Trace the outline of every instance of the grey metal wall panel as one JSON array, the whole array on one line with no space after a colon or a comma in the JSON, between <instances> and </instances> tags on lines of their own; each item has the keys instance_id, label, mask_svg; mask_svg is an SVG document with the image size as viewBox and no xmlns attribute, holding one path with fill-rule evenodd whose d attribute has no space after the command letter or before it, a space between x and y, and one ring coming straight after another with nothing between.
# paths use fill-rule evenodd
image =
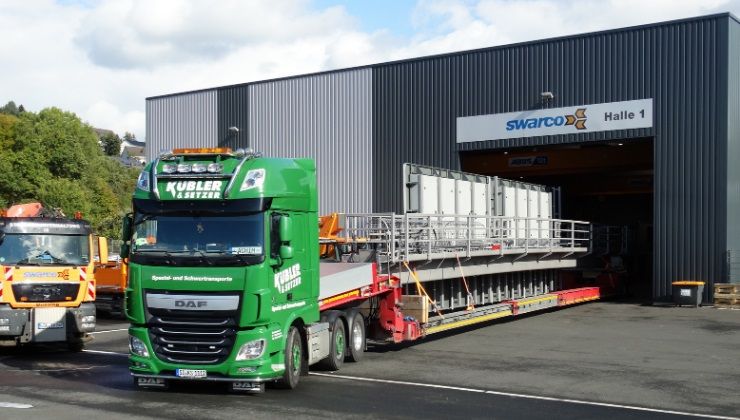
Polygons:
<instances>
[{"instance_id":1,"label":"grey metal wall panel","mask_svg":"<svg viewBox=\"0 0 740 420\"><path fill-rule=\"evenodd\" d=\"M655 173L653 296L657 299L670 295L672 281L682 279L701 279L713 283L723 278L725 235L725 141L720 130L726 122L721 93L726 87L726 67L722 68L728 14L702 18L516 45L375 66L373 76L373 158L376 187L374 197L376 211L400 210L402 201L398 187L401 178L400 165L405 162L459 169L458 151L521 147L574 142L654 137ZM540 107L540 94L551 90L556 97L548 106L557 107L648 98L655 100L655 128L574 135L515 139L456 145L456 117L509 112Z\"/></svg>"},{"instance_id":2,"label":"grey metal wall panel","mask_svg":"<svg viewBox=\"0 0 740 420\"><path fill-rule=\"evenodd\" d=\"M239 85L220 88L218 90L218 144L224 146L236 145L246 143L248 135L249 105L248 85ZM236 127L239 131L235 133L228 130L231 127Z\"/></svg>"},{"instance_id":3,"label":"grey metal wall panel","mask_svg":"<svg viewBox=\"0 0 740 420\"><path fill-rule=\"evenodd\" d=\"M253 148L268 156L295 157L313 157L317 163L320 212L368 212L372 210L373 172L371 161L372 124L371 93L371 69L355 70L254 84L249 86L249 140Z\"/></svg>"},{"instance_id":4,"label":"grey metal wall panel","mask_svg":"<svg viewBox=\"0 0 740 420\"><path fill-rule=\"evenodd\" d=\"M727 168L727 269L727 281L740 284L740 166L737 161L740 156L740 22L730 17L728 24L729 39L728 48L728 102L727 117L728 121Z\"/></svg>"},{"instance_id":5,"label":"grey metal wall panel","mask_svg":"<svg viewBox=\"0 0 740 420\"><path fill-rule=\"evenodd\" d=\"M185 94L146 99L146 144L145 151L148 162L156 157L161 151L179 147L215 147L217 143L217 95L215 90L209 90Z\"/></svg>"}]
</instances>

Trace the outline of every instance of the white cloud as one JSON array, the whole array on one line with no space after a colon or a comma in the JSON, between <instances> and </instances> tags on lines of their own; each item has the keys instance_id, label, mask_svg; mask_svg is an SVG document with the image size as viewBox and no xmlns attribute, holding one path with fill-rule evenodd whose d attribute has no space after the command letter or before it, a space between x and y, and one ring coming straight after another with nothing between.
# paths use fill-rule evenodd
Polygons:
<instances>
[{"instance_id":1,"label":"white cloud","mask_svg":"<svg viewBox=\"0 0 740 420\"><path fill-rule=\"evenodd\" d=\"M447 52L456 51L646 23L724 11L740 12L740 0L609 0L536 0L520 1L498 0L419 0L410 19L416 35L405 39L385 30L369 33L359 29L362 16L352 16L341 6L319 9L309 0L229 0L213 1L191 0L100 0L82 4L49 0L25 1L0 1L0 54L4 59L0 67L0 103L12 99L32 110L54 105L73 111L95 126L120 132L131 131L143 139L145 97L176 92Z\"/></svg>"},{"instance_id":2,"label":"white cloud","mask_svg":"<svg viewBox=\"0 0 740 420\"><path fill-rule=\"evenodd\" d=\"M88 123L97 127L103 127L112 130L122 136L125 132L140 133L145 133L145 114L143 111L135 110L124 112L115 105L103 100L94 103L88 108L83 113Z\"/></svg>"},{"instance_id":3,"label":"white cloud","mask_svg":"<svg viewBox=\"0 0 740 420\"><path fill-rule=\"evenodd\" d=\"M576 0L572 1L552 0L481 0L476 2L467 0L420 0L414 13L417 35L403 50L406 55L420 54L425 55L485 47L636 25L696 16L723 11L740 12L740 0L607 0Z\"/></svg>"}]
</instances>

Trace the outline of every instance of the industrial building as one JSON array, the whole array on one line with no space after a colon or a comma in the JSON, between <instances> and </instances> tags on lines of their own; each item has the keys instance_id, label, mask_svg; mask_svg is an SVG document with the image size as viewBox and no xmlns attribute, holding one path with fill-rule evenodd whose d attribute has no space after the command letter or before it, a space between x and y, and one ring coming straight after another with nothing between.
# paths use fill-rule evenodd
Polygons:
<instances>
[{"instance_id":1,"label":"industrial building","mask_svg":"<svg viewBox=\"0 0 740 420\"><path fill-rule=\"evenodd\" d=\"M488 48L147 98L147 159L152 160L160 151L177 147L250 146L268 156L313 157L318 163L321 212L403 212L402 164L407 162L560 187L561 217L630 228L628 247L634 293L654 301L669 299L673 280L706 280L704 301L712 301L712 284L740 280L733 256L740 250L740 68L740 20L726 13L701 17Z\"/></svg>"}]
</instances>

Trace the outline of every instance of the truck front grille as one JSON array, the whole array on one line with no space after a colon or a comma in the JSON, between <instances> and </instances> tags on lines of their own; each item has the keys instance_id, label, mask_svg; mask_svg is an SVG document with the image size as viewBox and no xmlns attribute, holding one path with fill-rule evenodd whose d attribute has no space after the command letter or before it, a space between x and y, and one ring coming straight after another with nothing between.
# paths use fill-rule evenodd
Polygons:
<instances>
[{"instance_id":1,"label":"truck front grille","mask_svg":"<svg viewBox=\"0 0 740 420\"><path fill-rule=\"evenodd\" d=\"M236 314L220 315L193 313L195 311L171 311L165 315L153 315L149 322L149 332L152 345L156 354L161 360L173 363L196 364L217 364L223 362L230 354L234 344L237 327Z\"/></svg>"},{"instance_id":2,"label":"truck front grille","mask_svg":"<svg viewBox=\"0 0 740 420\"><path fill-rule=\"evenodd\" d=\"M12 290L16 300L23 302L62 302L75 300L78 294L80 285L78 282L60 283L41 283L29 282L27 283L18 283L12 285Z\"/></svg>"}]
</instances>

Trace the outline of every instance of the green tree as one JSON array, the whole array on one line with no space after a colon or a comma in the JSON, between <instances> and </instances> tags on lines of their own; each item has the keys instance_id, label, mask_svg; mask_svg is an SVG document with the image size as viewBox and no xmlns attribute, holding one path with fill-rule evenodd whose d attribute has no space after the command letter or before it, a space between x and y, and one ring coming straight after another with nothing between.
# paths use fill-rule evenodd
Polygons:
<instances>
[{"instance_id":1,"label":"green tree","mask_svg":"<svg viewBox=\"0 0 740 420\"><path fill-rule=\"evenodd\" d=\"M117 160L104 155L99 145L97 136L90 126L81 122L77 115L54 108L47 108L38 113L24 112L17 116L0 115L0 207L30 201L40 201L48 207L59 207L70 217L79 210L90 221L96 233L115 239L120 237L121 217L130 210L131 199L138 171L124 166Z\"/></svg>"},{"instance_id":2,"label":"green tree","mask_svg":"<svg viewBox=\"0 0 740 420\"><path fill-rule=\"evenodd\" d=\"M130 142L137 141L135 134L129 132L125 132L124 137L123 135L123 140L126 141Z\"/></svg>"},{"instance_id":3,"label":"green tree","mask_svg":"<svg viewBox=\"0 0 740 420\"><path fill-rule=\"evenodd\" d=\"M103 146L103 150L106 155L111 156L120 156L120 149L122 141L120 137L116 134L111 132L110 133L106 133L101 136L100 140Z\"/></svg>"},{"instance_id":4,"label":"green tree","mask_svg":"<svg viewBox=\"0 0 740 420\"><path fill-rule=\"evenodd\" d=\"M14 101L10 100L7 104L0 108L0 113L5 114L12 115L16 116L19 115L19 110Z\"/></svg>"}]
</instances>

